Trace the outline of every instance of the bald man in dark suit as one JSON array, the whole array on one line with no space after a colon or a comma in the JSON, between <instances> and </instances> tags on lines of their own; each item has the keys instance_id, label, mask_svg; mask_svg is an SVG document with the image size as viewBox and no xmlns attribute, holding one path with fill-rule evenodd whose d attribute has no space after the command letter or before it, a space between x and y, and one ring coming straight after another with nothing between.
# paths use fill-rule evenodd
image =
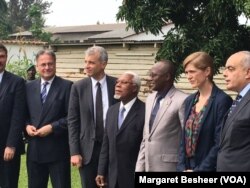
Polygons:
<instances>
[{"instance_id":1,"label":"bald man in dark suit","mask_svg":"<svg viewBox=\"0 0 250 188\"><path fill-rule=\"evenodd\" d=\"M223 74L225 78L226 84L227 89L237 92L238 96L230 109L228 114L226 114L224 118L224 122L222 126L221 135L217 160L217 171L224 171L228 172L231 171L238 172L236 171L249 172L250 170L250 108L250 51L240 51L230 56L227 61L225 67Z\"/></svg>"}]
</instances>

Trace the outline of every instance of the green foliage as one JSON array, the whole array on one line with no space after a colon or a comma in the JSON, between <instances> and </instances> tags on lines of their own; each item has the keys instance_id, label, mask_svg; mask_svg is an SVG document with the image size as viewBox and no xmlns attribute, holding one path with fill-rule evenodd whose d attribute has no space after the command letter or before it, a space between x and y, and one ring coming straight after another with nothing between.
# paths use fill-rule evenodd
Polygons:
<instances>
[{"instance_id":1,"label":"green foliage","mask_svg":"<svg viewBox=\"0 0 250 188\"><path fill-rule=\"evenodd\" d=\"M7 6L6 2L4 1L6 0L0 0L0 39L5 39L7 36L8 25L6 23Z\"/></svg>"},{"instance_id":2,"label":"green foliage","mask_svg":"<svg viewBox=\"0 0 250 188\"><path fill-rule=\"evenodd\" d=\"M205 51L215 58L215 72L218 73L219 68L224 65L227 58L233 53L240 50L250 50L250 28L246 25L240 25L238 21L239 16L250 17L250 0L174 0L160 0L156 1L152 0L125 0L122 6L119 7L119 11L117 14L117 19L128 21L128 26L138 32L147 31L156 35L160 32L162 27L168 23L173 23L175 27L165 34L165 39L161 48L157 54L156 59L168 59L174 62L177 68L177 79L182 70L182 63L185 57L191 53L197 51Z\"/></svg>"},{"instance_id":3,"label":"green foliage","mask_svg":"<svg viewBox=\"0 0 250 188\"><path fill-rule=\"evenodd\" d=\"M32 60L28 59L25 53L25 50L24 52L24 56L15 61L11 61L11 57L8 63L6 65L6 70L17 75L23 77L21 78L27 79L27 70L31 65L32 64L33 64Z\"/></svg>"},{"instance_id":4,"label":"green foliage","mask_svg":"<svg viewBox=\"0 0 250 188\"><path fill-rule=\"evenodd\" d=\"M28 178L26 164L26 156L25 154L21 156L21 162L20 173L18 187L21 188L27 188L28 186ZM81 183L78 169L73 167L71 169L71 187L74 188L79 188L81 187ZM48 187L48 188L52 188L51 182L49 182Z\"/></svg>"},{"instance_id":5,"label":"green foliage","mask_svg":"<svg viewBox=\"0 0 250 188\"><path fill-rule=\"evenodd\" d=\"M49 13L49 9L52 3L45 0L9 0L8 7L8 12L9 22L12 28L12 32L18 32L28 30L30 29L32 25L32 21L30 17L28 17L28 13L30 9L30 7L34 4L38 5L41 10L42 15L45 15Z\"/></svg>"},{"instance_id":6,"label":"green foliage","mask_svg":"<svg viewBox=\"0 0 250 188\"><path fill-rule=\"evenodd\" d=\"M33 4L30 8L28 12L29 17L32 23L30 30L31 31L34 38L45 42L51 42L51 40L52 34L44 31L43 29L45 21L43 17L42 10L39 4Z\"/></svg>"}]
</instances>

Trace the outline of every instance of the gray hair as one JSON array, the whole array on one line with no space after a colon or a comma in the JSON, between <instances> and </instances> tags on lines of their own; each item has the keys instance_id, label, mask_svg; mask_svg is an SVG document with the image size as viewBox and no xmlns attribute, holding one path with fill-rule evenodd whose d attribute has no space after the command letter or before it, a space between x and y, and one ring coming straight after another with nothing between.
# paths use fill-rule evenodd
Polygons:
<instances>
[{"instance_id":1,"label":"gray hair","mask_svg":"<svg viewBox=\"0 0 250 188\"><path fill-rule=\"evenodd\" d=\"M250 51L242 51L238 52L243 54L242 60L241 61L245 68L250 68Z\"/></svg>"},{"instance_id":2,"label":"gray hair","mask_svg":"<svg viewBox=\"0 0 250 188\"><path fill-rule=\"evenodd\" d=\"M130 71L127 71L123 73L126 74L134 76L133 77L132 82L137 86L137 90L139 93L141 85L141 80L139 76L139 75L134 72Z\"/></svg>"},{"instance_id":3,"label":"gray hair","mask_svg":"<svg viewBox=\"0 0 250 188\"><path fill-rule=\"evenodd\" d=\"M35 59L36 59L36 62L40 56L46 54L51 56L54 60L55 63L56 61L56 53L55 55L54 51L48 49L44 49L39 51L38 50L38 54L37 52Z\"/></svg>"},{"instance_id":4,"label":"gray hair","mask_svg":"<svg viewBox=\"0 0 250 188\"><path fill-rule=\"evenodd\" d=\"M107 64L108 60L108 54L107 52L103 47L99 46L91 46L93 47L90 47L85 51L85 55L92 55L96 53L99 53L100 56L99 59L101 62L106 62Z\"/></svg>"}]
</instances>

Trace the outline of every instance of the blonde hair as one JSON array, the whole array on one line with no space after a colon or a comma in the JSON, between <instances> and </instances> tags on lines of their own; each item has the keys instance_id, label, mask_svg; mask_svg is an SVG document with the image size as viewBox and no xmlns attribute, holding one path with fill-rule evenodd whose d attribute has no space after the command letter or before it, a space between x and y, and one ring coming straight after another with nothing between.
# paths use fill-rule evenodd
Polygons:
<instances>
[{"instance_id":1,"label":"blonde hair","mask_svg":"<svg viewBox=\"0 0 250 188\"><path fill-rule=\"evenodd\" d=\"M208 77L211 82L213 79L214 72L214 68L213 66L214 60L208 53L200 51L201 52L195 52L191 54L184 59L183 63L184 71L189 63L190 64L194 66L196 68L202 70L204 70L209 67L210 69L210 73Z\"/></svg>"}]
</instances>

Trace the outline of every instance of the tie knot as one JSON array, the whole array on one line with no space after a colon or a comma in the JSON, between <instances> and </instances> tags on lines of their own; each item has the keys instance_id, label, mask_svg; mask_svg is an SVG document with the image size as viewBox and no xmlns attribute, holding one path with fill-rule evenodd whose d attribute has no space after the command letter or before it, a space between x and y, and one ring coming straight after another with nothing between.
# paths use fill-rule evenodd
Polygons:
<instances>
[{"instance_id":1,"label":"tie knot","mask_svg":"<svg viewBox=\"0 0 250 188\"><path fill-rule=\"evenodd\" d=\"M238 101L243 97L241 95L237 95L235 100Z\"/></svg>"},{"instance_id":2,"label":"tie knot","mask_svg":"<svg viewBox=\"0 0 250 188\"><path fill-rule=\"evenodd\" d=\"M158 95L156 99L158 103L159 102L164 98L164 97L160 95L159 96Z\"/></svg>"},{"instance_id":3,"label":"tie knot","mask_svg":"<svg viewBox=\"0 0 250 188\"><path fill-rule=\"evenodd\" d=\"M126 110L125 107L122 107L121 110L122 115Z\"/></svg>"},{"instance_id":4,"label":"tie knot","mask_svg":"<svg viewBox=\"0 0 250 188\"><path fill-rule=\"evenodd\" d=\"M101 86L100 82L97 82L96 85L97 87L101 87Z\"/></svg>"},{"instance_id":5,"label":"tie knot","mask_svg":"<svg viewBox=\"0 0 250 188\"><path fill-rule=\"evenodd\" d=\"M43 85L45 87L50 83L48 82L44 82Z\"/></svg>"}]
</instances>

